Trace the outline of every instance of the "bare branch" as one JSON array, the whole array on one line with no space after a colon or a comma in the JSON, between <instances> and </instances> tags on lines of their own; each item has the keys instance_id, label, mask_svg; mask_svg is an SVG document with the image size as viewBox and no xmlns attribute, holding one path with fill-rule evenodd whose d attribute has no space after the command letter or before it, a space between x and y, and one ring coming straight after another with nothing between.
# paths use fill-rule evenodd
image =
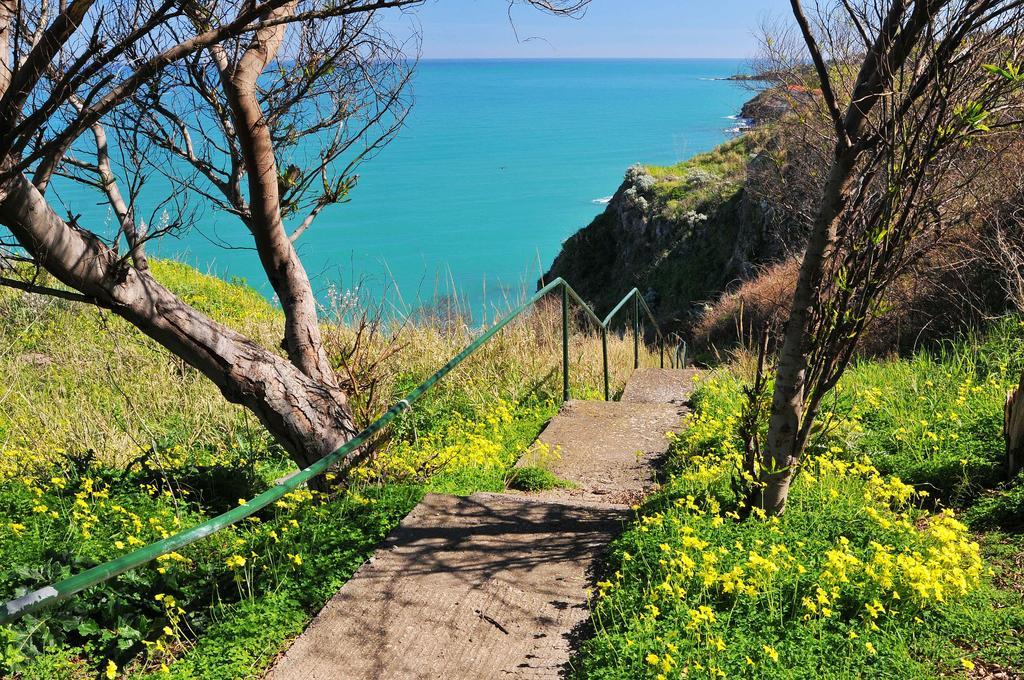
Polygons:
<instances>
[{"instance_id":1,"label":"bare branch","mask_svg":"<svg viewBox=\"0 0 1024 680\"><path fill-rule=\"evenodd\" d=\"M25 292L53 297L69 301L87 304L97 306L103 306L98 299L80 294L72 291L43 286L20 280L0 276L0 286L7 287Z\"/></svg>"},{"instance_id":2,"label":"bare branch","mask_svg":"<svg viewBox=\"0 0 1024 680\"><path fill-rule=\"evenodd\" d=\"M839 143L845 146L850 146L849 135L843 123L843 116L839 109L833 88L829 71L802 7L800 0L791 0L792 9L817 72L822 91L822 95L834 125Z\"/></svg>"}]
</instances>

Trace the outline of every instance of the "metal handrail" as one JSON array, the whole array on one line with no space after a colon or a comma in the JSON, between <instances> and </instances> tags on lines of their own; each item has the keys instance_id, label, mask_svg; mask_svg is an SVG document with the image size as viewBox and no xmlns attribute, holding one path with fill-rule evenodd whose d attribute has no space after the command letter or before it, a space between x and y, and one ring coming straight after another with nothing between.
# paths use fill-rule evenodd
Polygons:
<instances>
[{"instance_id":1,"label":"metal handrail","mask_svg":"<svg viewBox=\"0 0 1024 680\"><path fill-rule=\"evenodd\" d=\"M74 575L68 578L9 601L0 612L0 625L12 622L28 614L65 601L82 590L94 586L200 540L248 517L277 501L311 479L328 471L331 466L365 443L414 403L435 384L527 309L556 289L561 289L563 332L563 401L570 399L569 378L569 298L574 299L601 329L602 337L605 398L609 397L609 382L607 332L612 319L630 299L634 299L634 369L639 367L639 311L641 304L651 319L661 344L661 364L664 368L665 339L650 309L636 288L629 292L603 321L561 277L551 282L489 329L352 439L331 453L241 505L188 529L140 548L132 552Z\"/></svg>"}]
</instances>

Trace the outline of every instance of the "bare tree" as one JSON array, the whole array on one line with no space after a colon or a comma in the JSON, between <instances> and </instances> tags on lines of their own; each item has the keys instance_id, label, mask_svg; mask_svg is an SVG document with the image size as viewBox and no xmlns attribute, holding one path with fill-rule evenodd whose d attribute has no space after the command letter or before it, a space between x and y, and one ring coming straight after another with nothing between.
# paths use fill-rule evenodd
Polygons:
<instances>
[{"instance_id":1,"label":"bare tree","mask_svg":"<svg viewBox=\"0 0 1024 680\"><path fill-rule=\"evenodd\" d=\"M213 381L229 401L248 407L302 467L348 442L356 432L348 398L325 350L312 286L294 245L326 206L343 200L354 183L355 165L386 143L403 120L406 104L401 95L411 67L397 44L379 28L379 13L418 4L419 0L115 0L99 3L94 0L0 0L0 222L11 234L0 243L4 264L0 284L98 306L122 317ZM155 279L148 266L145 244L169 230L190 224L189 197L198 198L237 217L245 225L284 313L282 353L268 349L191 307ZM116 219L113 233L60 210L48 188L57 174L91 187L108 203ZM165 223L138 215L135 201L154 172L168 177L174 190L164 203L171 218ZM558 14L580 11L580 1L529 2Z\"/></svg>"},{"instance_id":2,"label":"bare tree","mask_svg":"<svg viewBox=\"0 0 1024 680\"><path fill-rule=\"evenodd\" d=\"M882 292L944 232L972 219L967 189L986 165L998 156L1002 135L1019 134L1021 73L1018 68L1024 28L1024 0L817 0L809 12L800 0L791 0L796 29L810 58L796 59L787 71L805 80L811 72L805 115L820 114L831 151L818 199L809 221L809 236L779 354L767 439L761 456L759 504L770 513L782 513L793 477L815 425L821 401L839 380L869 319L881 313Z\"/></svg>"}]
</instances>

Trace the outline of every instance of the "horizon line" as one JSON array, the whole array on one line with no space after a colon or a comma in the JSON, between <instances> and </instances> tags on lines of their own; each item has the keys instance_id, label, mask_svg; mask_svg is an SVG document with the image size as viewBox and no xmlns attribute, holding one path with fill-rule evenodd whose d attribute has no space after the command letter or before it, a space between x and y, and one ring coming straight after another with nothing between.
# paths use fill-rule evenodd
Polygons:
<instances>
[{"instance_id":1,"label":"horizon line","mask_svg":"<svg viewBox=\"0 0 1024 680\"><path fill-rule=\"evenodd\" d=\"M752 57L709 56L705 57L663 57L641 56L453 56L447 57L443 56L419 57L417 61L543 61L677 61L708 61L712 60L727 61L746 61Z\"/></svg>"}]
</instances>

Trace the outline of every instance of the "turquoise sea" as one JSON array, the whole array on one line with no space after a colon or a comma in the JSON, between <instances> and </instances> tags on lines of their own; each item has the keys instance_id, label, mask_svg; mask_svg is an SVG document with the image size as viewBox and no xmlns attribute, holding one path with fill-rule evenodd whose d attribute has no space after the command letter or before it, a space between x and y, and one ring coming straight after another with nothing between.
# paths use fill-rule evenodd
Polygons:
<instances>
[{"instance_id":1,"label":"turquoise sea","mask_svg":"<svg viewBox=\"0 0 1024 680\"><path fill-rule=\"evenodd\" d=\"M743 84L719 80L744 69L740 60L602 60L421 61L412 82L413 112L395 141L359 170L360 178L349 203L327 209L300 242L300 250L318 291L359 289L363 300L380 300L387 289L390 300L406 310L455 293L476 318L528 290L557 253L562 241L604 209L599 201L615 192L627 167L635 162L670 164L711 148L728 138L737 121L729 120L753 94ZM255 252L247 249L226 249L214 241L248 246L243 226L205 211L198 230L151 245L151 253L172 256L221 275L241 277L269 295ZM96 197L76 193L72 211L83 214L83 222L109 219Z\"/></svg>"}]
</instances>

